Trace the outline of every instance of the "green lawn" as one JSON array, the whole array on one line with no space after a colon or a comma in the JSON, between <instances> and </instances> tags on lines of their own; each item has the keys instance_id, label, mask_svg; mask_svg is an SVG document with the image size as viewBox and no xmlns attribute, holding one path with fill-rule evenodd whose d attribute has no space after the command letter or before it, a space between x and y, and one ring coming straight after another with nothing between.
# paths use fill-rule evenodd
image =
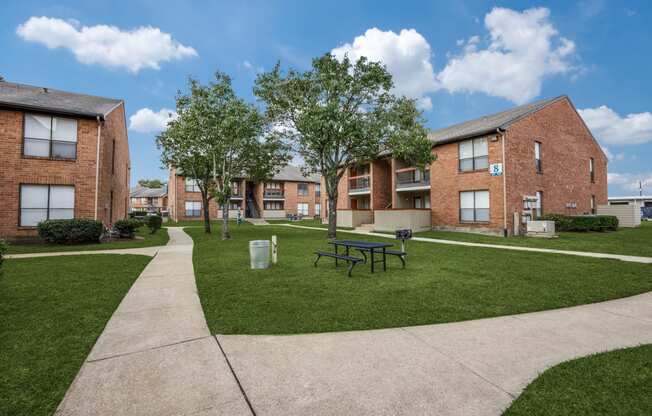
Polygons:
<instances>
[{"instance_id":1,"label":"green lawn","mask_svg":"<svg viewBox=\"0 0 652 416\"><path fill-rule=\"evenodd\" d=\"M565 307L627 296L652 290L652 265L571 256L413 242L408 242L408 269L402 270L398 259L391 257L388 271L371 275L367 265L357 265L350 280L346 275L346 267L335 268L333 259L323 258L317 268L313 267L314 249L329 249L324 231L310 230L278 226L255 227L246 225L234 232L232 241L221 241L218 234L206 236L200 228L186 228L195 241L194 263L200 297L211 332L226 334L283 334L383 328L457 321ZM248 240L269 239L273 233L279 238L279 264L269 270L253 271L249 269ZM361 239L366 237L339 232L339 237Z\"/></svg>"},{"instance_id":2,"label":"green lawn","mask_svg":"<svg viewBox=\"0 0 652 416\"><path fill-rule=\"evenodd\" d=\"M618 350L586 357L566 362L547 370L533 382L526 389L504 414L506 416L560 416L564 415L573 416L584 415L588 416L601 415L652 415L652 344L633 348Z\"/></svg>"},{"instance_id":3,"label":"green lawn","mask_svg":"<svg viewBox=\"0 0 652 416\"><path fill-rule=\"evenodd\" d=\"M0 415L12 416L25 415L49 415L53 413L108 320L134 281L149 261L150 257L127 255L103 255L71 256L5 260L0 277L0 370Z\"/></svg>"},{"instance_id":4,"label":"green lawn","mask_svg":"<svg viewBox=\"0 0 652 416\"><path fill-rule=\"evenodd\" d=\"M565 250L586 251L652 257L652 222L643 222L640 228L622 228L614 232L560 232L559 237L554 239L519 237L499 237L467 233L439 231L428 231L415 233L415 236L459 241L506 245L546 248Z\"/></svg>"},{"instance_id":5,"label":"green lawn","mask_svg":"<svg viewBox=\"0 0 652 416\"><path fill-rule=\"evenodd\" d=\"M167 230L163 228L159 230L154 234L150 234L149 229L144 226L137 230L136 236L143 237L133 240L117 241L105 243L79 244L71 245L45 244L13 244L9 245L8 254L19 254L30 253L51 252L75 251L90 250L98 250L121 249L159 246L167 244L169 238Z\"/></svg>"},{"instance_id":6,"label":"green lawn","mask_svg":"<svg viewBox=\"0 0 652 416\"><path fill-rule=\"evenodd\" d=\"M163 227L203 227L204 223L203 220L187 220L177 221L169 220L163 223ZM222 220L218 219L214 219L210 221L212 226L221 226ZM230 221L234 221L233 222L235 226L235 219L231 219Z\"/></svg>"}]
</instances>

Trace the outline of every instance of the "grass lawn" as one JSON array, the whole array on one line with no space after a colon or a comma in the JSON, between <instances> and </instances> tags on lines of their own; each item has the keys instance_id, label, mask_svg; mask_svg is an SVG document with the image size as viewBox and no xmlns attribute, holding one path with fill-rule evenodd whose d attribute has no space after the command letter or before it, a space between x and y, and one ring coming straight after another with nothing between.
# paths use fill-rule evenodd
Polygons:
<instances>
[{"instance_id":1,"label":"grass lawn","mask_svg":"<svg viewBox=\"0 0 652 416\"><path fill-rule=\"evenodd\" d=\"M134 281L149 261L149 256L104 255L72 256L5 260L0 277L0 370L0 415L49 415L53 413L110 317Z\"/></svg>"},{"instance_id":2,"label":"grass lawn","mask_svg":"<svg viewBox=\"0 0 652 416\"><path fill-rule=\"evenodd\" d=\"M554 239L519 237L499 237L467 233L440 231L428 231L415 233L415 236L459 241L531 247L581 251L586 251L652 257L652 222L642 222L641 228L622 228L614 232L559 232L559 238Z\"/></svg>"},{"instance_id":3,"label":"grass lawn","mask_svg":"<svg viewBox=\"0 0 652 416\"><path fill-rule=\"evenodd\" d=\"M163 223L163 227L203 227L204 223L203 220L190 220L174 221L170 219L166 222ZM222 220L218 219L214 219L210 221L212 226L221 226ZM235 219L231 219L230 221L234 221L233 222L235 226Z\"/></svg>"},{"instance_id":4,"label":"grass lawn","mask_svg":"<svg viewBox=\"0 0 652 416\"><path fill-rule=\"evenodd\" d=\"M136 235L144 239L139 239L101 243L67 245L49 244L13 244L9 245L8 254L21 254L28 253L51 252L76 251L87 250L98 250L121 249L159 246L167 244L169 239L168 232L164 228L160 229L152 235L147 227L143 226L137 230Z\"/></svg>"},{"instance_id":5,"label":"grass lawn","mask_svg":"<svg viewBox=\"0 0 652 416\"><path fill-rule=\"evenodd\" d=\"M652 265L570 256L413 242L408 243L408 268L402 271L398 258L390 257L388 271L370 274L368 265L357 265L351 278L346 277L346 267L335 268L333 259L323 258L317 268L313 267L314 249L330 249L323 231L276 226L255 227L246 225L232 232L233 240L221 241L218 234L206 236L200 228L186 228L196 243L193 257L199 293L209 326L213 333L230 334L283 334L383 328L457 321L564 307L628 296L652 290ZM249 270L248 240L269 239L273 233L279 238L279 264L268 270ZM340 233L339 237L361 239L365 236Z\"/></svg>"},{"instance_id":6,"label":"grass lawn","mask_svg":"<svg viewBox=\"0 0 652 416\"><path fill-rule=\"evenodd\" d=\"M534 381L527 388L505 413L504 416L573 415L652 415L652 395L650 389L652 385L652 344L639 347L619 350L590 356L566 362L547 370Z\"/></svg>"}]
</instances>

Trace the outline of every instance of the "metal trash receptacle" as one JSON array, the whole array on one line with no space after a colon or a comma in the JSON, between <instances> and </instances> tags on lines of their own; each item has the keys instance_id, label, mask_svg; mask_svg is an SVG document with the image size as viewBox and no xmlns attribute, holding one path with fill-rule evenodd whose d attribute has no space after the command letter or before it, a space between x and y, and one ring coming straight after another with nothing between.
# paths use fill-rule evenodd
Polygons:
<instances>
[{"instance_id":1,"label":"metal trash receptacle","mask_svg":"<svg viewBox=\"0 0 652 416\"><path fill-rule=\"evenodd\" d=\"M269 267L270 263L270 250L271 244L269 240L254 240L249 242L250 259L251 269L265 269Z\"/></svg>"}]
</instances>

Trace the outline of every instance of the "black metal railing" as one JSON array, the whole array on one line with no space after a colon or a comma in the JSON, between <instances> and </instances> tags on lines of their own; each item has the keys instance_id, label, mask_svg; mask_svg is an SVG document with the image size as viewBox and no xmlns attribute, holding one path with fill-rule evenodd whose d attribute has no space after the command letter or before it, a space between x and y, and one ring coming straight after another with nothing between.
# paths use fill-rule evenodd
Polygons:
<instances>
[{"instance_id":1,"label":"black metal railing","mask_svg":"<svg viewBox=\"0 0 652 416\"><path fill-rule=\"evenodd\" d=\"M413 170L411 171L400 172L396 173L396 188L404 188L420 186L430 186L430 173L427 169L426 171Z\"/></svg>"},{"instance_id":2,"label":"black metal railing","mask_svg":"<svg viewBox=\"0 0 652 416\"><path fill-rule=\"evenodd\" d=\"M369 190L370 186L370 180L369 176L363 176L359 177L353 178L349 180L349 192L354 191L365 191Z\"/></svg>"},{"instance_id":3,"label":"black metal railing","mask_svg":"<svg viewBox=\"0 0 652 416\"><path fill-rule=\"evenodd\" d=\"M265 189L263 194L264 198L284 198L284 191L281 189Z\"/></svg>"}]
</instances>

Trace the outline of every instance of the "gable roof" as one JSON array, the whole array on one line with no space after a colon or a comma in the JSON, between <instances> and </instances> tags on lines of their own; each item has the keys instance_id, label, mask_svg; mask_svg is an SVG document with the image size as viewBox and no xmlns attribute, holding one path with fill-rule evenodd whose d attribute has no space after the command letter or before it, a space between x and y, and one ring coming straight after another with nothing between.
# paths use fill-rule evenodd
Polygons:
<instances>
[{"instance_id":1,"label":"gable roof","mask_svg":"<svg viewBox=\"0 0 652 416\"><path fill-rule=\"evenodd\" d=\"M562 99L567 99L567 95L562 95L554 98L541 100L528 104L523 105L501 112L484 116L471 120L440 129L432 131L428 134L428 139L435 144L441 144L448 143L495 132L498 128L503 130L509 127L509 125L553 103Z\"/></svg>"},{"instance_id":2,"label":"gable roof","mask_svg":"<svg viewBox=\"0 0 652 416\"><path fill-rule=\"evenodd\" d=\"M139 186L134 187L130 191L130 197L134 198L135 197L163 197L167 195L167 185L162 186L164 187L158 188L151 188Z\"/></svg>"},{"instance_id":3,"label":"gable roof","mask_svg":"<svg viewBox=\"0 0 652 416\"><path fill-rule=\"evenodd\" d=\"M7 107L28 110L53 112L59 114L94 118L99 117L103 119L123 101L121 100L68 92L47 88L7 82L0 82L0 107Z\"/></svg>"}]
</instances>

